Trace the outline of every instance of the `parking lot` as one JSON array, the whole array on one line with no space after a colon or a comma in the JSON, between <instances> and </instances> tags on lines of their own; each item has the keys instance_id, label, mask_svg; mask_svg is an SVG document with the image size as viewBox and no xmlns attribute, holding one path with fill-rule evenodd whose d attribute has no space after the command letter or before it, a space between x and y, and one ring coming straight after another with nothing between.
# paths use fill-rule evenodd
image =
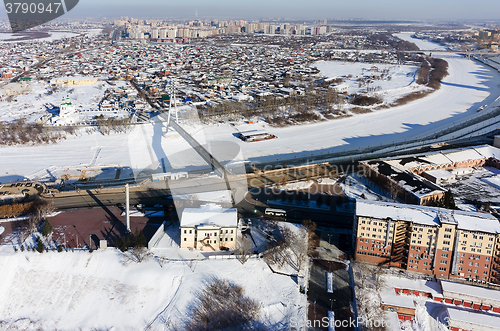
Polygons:
<instances>
[{"instance_id":1,"label":"parking lot","mask_svg":"<svg viewBox=\"0 0 500 331\"><path fill-rule=\"evenodd\" d=\"M118 207L112 206L108 207L84 208L65 210L56 216L49 219L54 229L52 238L60 245L64 245L69 248L78 248L89 247L89 242L93 249L98 248L100 240L107 240L108 245L113 245L116 239L123 237L126 233L126 220L125 216L121 216L122 212ZM131 217L131 229L132 235L137 229L142 231L148 241L163 221L163 217Z\"/></svg>"}]
</instances>

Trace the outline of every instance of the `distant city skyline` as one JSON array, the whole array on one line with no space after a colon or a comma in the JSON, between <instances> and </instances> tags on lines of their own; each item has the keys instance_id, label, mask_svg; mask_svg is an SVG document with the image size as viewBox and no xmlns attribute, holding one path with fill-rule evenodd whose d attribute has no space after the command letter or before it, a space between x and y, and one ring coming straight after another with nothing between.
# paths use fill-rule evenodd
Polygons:
<instances>
[{"instance_id":1,"label":"distant city skyline","mask_svg":"<svg viewBox=\"0 0 500 331\"><path fill-rule=\"evenodd\" d=\"M418 2L413 2L397 0L360 0L354 1L318 0L314 1L282 0L267 1L263 0L256 0L249 2L238 2L226 0L216 0L208 2L204 0L191 0L180 3L170 3L160 0L82 0L73 11L69 13L64 17L116 17L125 16L143 18L196 18L205 19L209 18L234 19L284 18L295 19L325 19L329 18L350 19L356 18L365 19L408 20L433 19L454 20L480 19L499 20L498 14L500 10L500 2L488 0L467 1L463 0L422 0ZM6 17L5 9L0 12L0 17Z\"/></svg>"}]
</instances>

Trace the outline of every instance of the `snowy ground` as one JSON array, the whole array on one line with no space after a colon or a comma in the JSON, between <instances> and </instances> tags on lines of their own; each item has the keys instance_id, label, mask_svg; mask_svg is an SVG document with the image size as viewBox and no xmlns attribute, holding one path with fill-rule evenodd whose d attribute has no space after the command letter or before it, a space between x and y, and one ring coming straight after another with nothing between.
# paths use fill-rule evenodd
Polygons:
<instances>
[{"instance_id":1,"label":"snowy ground","mask_svg":"<svg viewBox=\"0 0 500 331\"><path fill-rule=\"evenodd\" d=\"M113 248L94 252L50 252L41 254L32 252L14 253L10 247L5 246L0 249L0 330L20 329L27 330L75 329L84 330L106 329L113 330L182 330L185 321L189 319L192 301L205 284L214 277L226 279L244 287L246 295L257 301L261 307L259 321L271 330L289 329L290 320L302 321L305 310L304 301L294 281L290 278L272 273L264 262L252 258L243 265L237 260L200 260L193 263L186 261L159 261L156 257L140 264L126 261L123 254Z\"/></svg>"},{"instance_id":2,"label":"snowy ground","mask_svg":"<svg viewBox=\"0 0 500 331\"><path fill-rule=\"evenodd\" d=\"M87 86L66 86L58 88L58 92L48 95L50 87L46 82L31 82L25 83L29 90L29 94L15 96L11 102L7 101L7 98L0 99L0 121L8 122L21 118L26 118L28 122L32 122L49 111L54 107L58 108L64 100L68 97L73 105L75 106L75 110L82 110L97 109L99 103L103 97L107 87L110 87L107 83L100 81L95 84ZM73 93L69 93L72 89Z\"/></svg>"},{"instance_id":3,"label":"snowy ground","mask_svg":"<svg viewBox=\"0 0 500 331\"><path fill-rule=\"evenodd\" d=\"M320 76L324 76L328 78L345 78L345 84L349 85L348 94L359 93L366 93L367 87L376 89L375 94L380 96L388 105L397 98L416 91L425 90L426 88L415 83L415 78L418 67L414 66L361 63L356 63L336 61L321 61L314 64L320 71ZM372 77L369 85L362 84L357 80L365 77ZM372 78L381 76L384 71L387 71L383 78ZM346 78L351 74L352 78Z\"/></svg>"},{"instance_id":4,"label":"snowy ground","mask_svg":"<svg viewBox=\"0 0 500 331\"><path fill-rule=\"evenodd\" d=\"M88 36L94 36L101 33L103 29L89 29L87 30L79 30L74 32L64 31L49 31L50 36L45 38L39 38L31 40L23 41L26 42L50 42L58 40L67 38L71 38L79 36L80 34ZM9 41L9 39L15 39L20 37L20 34L6 33L0 33L0 43L19 43L19 41Z\"/></svg>"}]
</instances>

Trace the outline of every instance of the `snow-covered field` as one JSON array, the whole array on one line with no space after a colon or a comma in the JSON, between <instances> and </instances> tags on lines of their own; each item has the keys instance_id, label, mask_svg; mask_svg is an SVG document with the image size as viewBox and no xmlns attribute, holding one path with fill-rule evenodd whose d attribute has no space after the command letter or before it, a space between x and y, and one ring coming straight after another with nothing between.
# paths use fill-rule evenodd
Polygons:
<instances>
[{"instance_id":1,"label":"snow-covered field","mask_svg":"<svg viewBox=\"0 0 500 331\"><path fill-rule=\"evenodd\" d=\"M297 285L290 277L273 274L264 262L252 258L243 265L237 260L161 261L154 257L140 264L128 262L120 252L112 248L93 252L50 252L41 254L32 252L13 252L11 247L3 246L0 251L0 330L22 329L27 330L182 330L190 315L192 302L198 292L214 277L226 279L243 287L246 295L257 301L261 308L259 321L270 330L280 330L289 329L290 320L302 321L305 310L303 296L299 293Z\"/></svg>"},{"instance_id":2,"label":"snow-covered field","mask_svg":"<svg viewBox=\"0 0 500 331\"><path fill-rule=\"evenodd\" d=\"M101 33L103 29L90 29L86 30L79 30L74 32L66 31L49 31L50 36L49 37L33 39L34 40L27 40L23 42L38 42L45 41L49 42L62 39L68 38L72 38L80 35L80 34L88 36L93 36ZM0 33L0 43L13 43L13 42L17 43L20 41L9 41L10 39L14 39L19 38L23 34L4 33Z\"/></svg>"},{"instance_id":3,"label":"snow-covered field","mask_svg":"<svg viewBox=\"0 0 500 331\"><path fill-rule=\"evenodd\" d=\"M377 88L379 94L386 95L408 90L406 94L418 89L422 89L422 87L414 84L416 73L419 67L413 66L397 65L343 62L339 61L319 61L314 64L320 71L320 75L329 78L339 78L344 77L345 84L349 85L348 94L357 93L361 93L366 90L366 86L359 86L358 79L368 76L380 76L385 70L388 73L381 79L373 79L373 82L369 84L369 88ZM412 89L407 88L412 84ZM352 75L351 79L346 77Z\"/></svg>"},{"instance_id":4,"label":"snow-covered field","mask_svg":"<svg viewBox=\"0 0 500 331\"><path fill-rule=\"evenodd\" d=\"M104 96L104 93L109 85L104 82L100 81L93 85L61 87L56 92L49 94L49 85L45 82L33 82L26 84L29 90L29 94L15 96L12 101L7 101L7 97L0 100L0 121L9 122L21 118L25 118L31 123L54 107L60 107L61 103L69 97L69 99L75 107L75 110L84 110L97 109L99 103Z\"/></svg>"}]
</instances>

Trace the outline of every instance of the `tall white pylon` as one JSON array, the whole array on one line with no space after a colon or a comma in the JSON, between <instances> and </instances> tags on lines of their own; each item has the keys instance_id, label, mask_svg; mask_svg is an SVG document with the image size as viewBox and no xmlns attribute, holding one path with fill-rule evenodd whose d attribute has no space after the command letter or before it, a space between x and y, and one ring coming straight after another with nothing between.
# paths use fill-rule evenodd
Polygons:
<instances>
[{"instance_id":1,"label":"tall white pylon","mask_svg":"<svg viewBox=\"0 0 500 331\"><path fill-rule=\"evenodd\" d=\"M172 110L172 102L174 105L174 110L176 118L176 122L178 123L177 101L176 94L176 83L175 78L170 79L169 95L170 98L169 103L169 109L167 125L171 124L170 123L171 114Z\"/></svg>"},{"instance_id":2,"label":"tall white pylon","mask_svg":"<svg viewBox=\"0 0 500 331\"><path fill-rule=\"evenodd\" d=\"M130 223L130 199L129 184L125 184L126 201L125 205L126 209L126 227L127 227L126 231L129 233L131 232Z\"/></svg>"}]
</instances>

